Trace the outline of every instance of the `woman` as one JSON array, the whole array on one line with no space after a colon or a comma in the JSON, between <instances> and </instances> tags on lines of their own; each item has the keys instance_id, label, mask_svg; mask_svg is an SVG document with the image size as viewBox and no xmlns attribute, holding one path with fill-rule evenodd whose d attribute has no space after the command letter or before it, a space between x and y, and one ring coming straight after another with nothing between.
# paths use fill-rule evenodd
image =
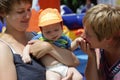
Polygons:
<instances>
[{"instance_id":1,"label":"woman","mask_svg":"<svg viewBox=\"0 0 120 80\"><path fill-rule=\"evenodd\" d=\"M76 65L75 60L76 62L76 59L74 55L71 55L71 52L67 50L59 48L50 44L46 42L39 41L35 41L29 42L33 44L31 47L31 53L34 57L32 58L36 58L32 60L32 63L28 64L24 64L21 59L22 53L24 47L27 43L34 35L32 32L26 32L26 30L28 27L29 22L31 15L31 10L32 0L0 0L0 18L2 22L6 21L6 30L4 34L1 34L0 39L0 76L0 80L45 80L45 70L41 63L37 63L36 57L37 58L39 58L41 52L41 54L48 52L52 53L55 57L56 56L59 61L67 65L72 66ZM59 51L61 51L60 54L61 55L58 55ZM71 58L67 58L68 56ZM63 60L66 58L67 60ZM45 46L47 47L42 47ZM39 55L38 53L39 51ZM40 48L37 48L38 47Z\"/></svg>"},{"instance_id":2,"label":"woman","mask_svg":"<svg viewBox=\"0 0 120 80\"><path fill-rule=\"evenodd\" d=\"M120 8L108 5L103 4L99 4L95 6L88 10L83 20L84 27L85 31L83 36L84 40L82 40L80 46L81 44L81 49L88 54L88 61L85 73L86 77L87 80L120 80Z\"/></svg>"}]
</instances>

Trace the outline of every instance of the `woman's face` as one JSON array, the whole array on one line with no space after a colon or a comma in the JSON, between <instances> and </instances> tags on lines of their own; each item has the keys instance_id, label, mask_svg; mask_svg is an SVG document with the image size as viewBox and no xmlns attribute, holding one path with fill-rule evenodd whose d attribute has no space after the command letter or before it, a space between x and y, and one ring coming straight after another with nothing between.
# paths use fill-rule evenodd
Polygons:
<instances>
[{"instance_id":1,"label":"woman's face","mask_svg":"<svg viewBox=\"0 0 120 80\"><path fill-rule=\"evenodd\" d=\"M6 15L6 19L7 29L12 30L10 31L15 30L20 31L24 31L28 28L29 22L31 15L31 5L32 4L28 3L21 2L21 4L17 4L13 5L13 7L11 11L10 10L9 14Z\"/></svg>"},{"instance_id":2,"label":"woman's face","mask_svg":"<svg viewBox=\"0 0 120 80\"><path fill-rule=\"evenodd\" d=\"M42 28L42 32L45 38L46 38L50 40L56 41L57 39L61 37L62 33L62 28L60 23L55 23L57 24L52 24L44 27Z\"/></svg>"},{"instance_id":3,"label":"woman's face","mask_svg":"<svg viewBox=\"0 0 120 80\"><path fill-rule=\"evenodd\" d=\"M96 35L93 31L91 27L86 27L88 28L84 27L85 32L84 32L83 36L87 41L90 45L91 48L105 48L103 47L107 44L106 41L108 41L104 39L101 41L99 41Z\"/></svg>"}]
</instances>

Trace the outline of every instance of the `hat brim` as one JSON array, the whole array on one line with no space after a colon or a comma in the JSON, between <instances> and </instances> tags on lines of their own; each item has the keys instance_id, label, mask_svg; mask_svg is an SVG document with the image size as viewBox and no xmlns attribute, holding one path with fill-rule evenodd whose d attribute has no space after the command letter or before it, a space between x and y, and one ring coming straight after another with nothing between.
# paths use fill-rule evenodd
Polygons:
<instances>
[{"instance_id":1,"label":"hat brim","mask_svg":"<svg viewBox=\"0 0 120 80\"><path fill-rule=\"evenodd\" d=\"M52 24L58 23L63 21L61 20L48 20L50 21L46 21L37 25L40 27L44 27Z\"/></svg>"}]
</instances>

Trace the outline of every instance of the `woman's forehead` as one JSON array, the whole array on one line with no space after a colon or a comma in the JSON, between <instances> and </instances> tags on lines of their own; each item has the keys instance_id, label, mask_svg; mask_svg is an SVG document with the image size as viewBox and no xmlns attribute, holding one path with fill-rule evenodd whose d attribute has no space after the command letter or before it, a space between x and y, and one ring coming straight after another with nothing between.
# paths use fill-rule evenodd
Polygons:
<instances>
[{"instance_id":1,"label":"woman's forehead","mask_svg":"<svg viewBox=\"0 0 120 80\"><path fill-rule=\"evenodd\" d=\"M11 6L14 8L11 8L15 10L19 9L23 9L31 7L31 4L29 3L22 2L19 4L17 3Z\"/></svg>"}]
</instances>

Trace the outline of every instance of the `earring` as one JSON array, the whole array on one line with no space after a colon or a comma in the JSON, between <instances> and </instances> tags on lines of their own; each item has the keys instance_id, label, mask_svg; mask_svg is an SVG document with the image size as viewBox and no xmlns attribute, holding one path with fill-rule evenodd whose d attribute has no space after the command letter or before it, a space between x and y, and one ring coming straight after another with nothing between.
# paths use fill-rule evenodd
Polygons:
<instances>
[{"instance_id":1,"label":"earring","mask_svg":"<svg viewBox=\"0 0 120 80\"><path fill-rule=\"evenodd\" d=\"M5 34L6 28L4 25L2 28L2 33L1 31L2 35L4 32Z\"/></svg>"},{"instance_id":2,"label":"earring","mask_svg":"<svg viewBox=\"0 0 120 80\"><path fill-rule=\"evenodd\" d=\"M6 29L6 22L4 17L2 24L3 22L2 26L3 24L0 35L1 36L5 33Z\"/></svg>"}]
</instances>

